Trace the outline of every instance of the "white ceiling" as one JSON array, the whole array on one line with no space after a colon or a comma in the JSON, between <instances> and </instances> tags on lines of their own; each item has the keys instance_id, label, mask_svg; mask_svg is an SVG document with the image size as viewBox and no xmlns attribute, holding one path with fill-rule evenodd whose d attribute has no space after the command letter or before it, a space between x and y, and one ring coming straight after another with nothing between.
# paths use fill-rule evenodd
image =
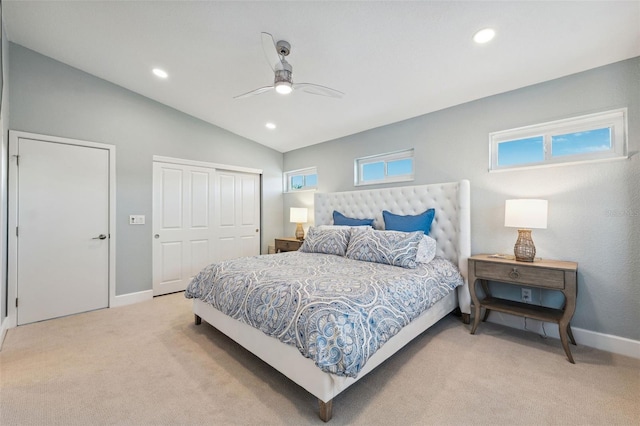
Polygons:
<instances>
[{"instance_id":1,"label":"white ceiling","mask_svg":"<svg viewBox=\"0 0 640 426\"><path fill-rule=\"evenodd\" d=\"M640 55L640 1L526 1L522 2L454 1L331 1L198 1L3 1L2 8L9 40L257 142L283 152L352 134L459 104ZM273 74L262 53L260 32L264 31L290 42L294 82L308 82L328 86L346 93L342 100L298 92L285 97L272 92L236 101L232 97L272 83ZM484 27L494 27L498 36L485 46L472 42L473 33ZM170 74L166 81L151 75L152 67L161 67ZM264 128L267 120L278 124L276 131Z\"/></svg>"}]
</instances>

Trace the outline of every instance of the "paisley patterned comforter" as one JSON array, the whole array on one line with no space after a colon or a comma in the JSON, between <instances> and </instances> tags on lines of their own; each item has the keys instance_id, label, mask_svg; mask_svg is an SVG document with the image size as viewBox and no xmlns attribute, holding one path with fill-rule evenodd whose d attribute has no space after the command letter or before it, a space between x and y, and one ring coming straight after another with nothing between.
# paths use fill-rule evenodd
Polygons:
<instances>
[{"instance_id":1,"label":"paisley patterned comforter","mask_svg":"<svg viewBox=\"0 0 640 426\"><path fill-rule=\"evenodd\" d=\"M209 265L192 280L185 293L186 298L198 298L212 305L218 310L288 344L296 346L302 355L312 359L321 370L341 376L355 377L373 353L406 325L463 282L457 268L447 260L437 257L428 264L420 264L414 269L348 259L341 256L314 253L288 252L275 255L264 255L237 259Z\"/></svg>"}]
</instances>

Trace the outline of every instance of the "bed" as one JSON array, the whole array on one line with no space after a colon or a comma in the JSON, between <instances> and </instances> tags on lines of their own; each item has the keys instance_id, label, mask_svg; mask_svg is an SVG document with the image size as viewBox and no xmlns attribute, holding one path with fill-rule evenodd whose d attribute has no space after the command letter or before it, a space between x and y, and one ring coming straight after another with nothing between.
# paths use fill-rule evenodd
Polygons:
<instances>
[{"instance_id":1,"label":"bed","mask_svg":"<svg viewBox=\"0 0 640 426\"><path fill-rule=\"evenodd\" d=\"M194 287L184 294L192 298L196 325L204 320L257 356L318 398L321 419L326 422L332 418L333 398L359 380L432 325L453 311L461 312L464 323L470 323L470 297L467 279L467 259L470 254L470 181L463 180L458 182L333 193L316 193L314 197L315 226L332 224L334 210L352 218L373 218L373 229L384 229L383 210L400 215L416 215L428 209L434 209L435 215L428 234L435 239L436 258L428 265L435 265L446 259L458 268L459 274L457 287L430 305L426 311L406 318L400 329L395 323L384 332L382 338L374 339L369 335L355 339L365 341L372 347L372 339L378 345L374 348L359 349L358 342L349 342L354 354L348 362L337 365L323 361L332 355L315 344L310 350L314 356L300 354L302 349L290 340L306 341L301 328L293 331L279 323L280 318L276 316L273 322L279 338L272 337L263 330L251 326L252 318L223 312L232 299L246 299L246 294L239 296L229 289L235 285L249 287L249 279L266 273L269 268L286 270L289 277L297 262L303 275L315 276L326 262L339 262L340 266L330 263L328 269L337 270L344 262L357 269L349 273L355 282L360 270L373 268L370 262L346 259L332 254L300 253L288 253L258 256L249 260L260 265L253 271L249 271L246 277L237 272L244 267L239 263L244 259L234 260L208 266L193 281L204 281L203 276L224 271L231 284L226 284L226 293L214 300L203 296L211 290ZM382 265L383 270L374 272L374 276L385 278L385 271L404 269L397 266ZM298 287L306 285L307 279L303 276L296 278ZM296 294L296 302L300 292L290 292ZM355 232L366 235L361 229ZM280 277L272 278L280 283ZM389 319L380 319L381 324Z\"/></svg>"}]
</instances>

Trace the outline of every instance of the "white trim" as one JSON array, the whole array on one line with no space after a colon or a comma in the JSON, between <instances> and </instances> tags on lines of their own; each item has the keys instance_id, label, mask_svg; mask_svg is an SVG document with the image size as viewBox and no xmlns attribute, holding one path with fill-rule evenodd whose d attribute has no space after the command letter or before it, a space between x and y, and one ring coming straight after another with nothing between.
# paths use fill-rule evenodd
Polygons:
<instances>
[{"instance_id":1,"label":"white trim","mask_svg":"<svg viewBox=\"0 0 640 426\"><path fill-rule=\"evenodd\" d=\"M259 169L237 166L227 165L215 163L206 162L169 157L154 155L152 160L155 162L160 162L172 164L210 168L221 170L241 172L256 174L262 174L264 170Z\"/></svg>"},{"instance_id":2,"label":"white trim","mask_svg":"<svg viewBox=\"0 0 640 426\"><path fill-rule=\"evenodd\" d=\"M115 296L114 303L110 305L111 308L124 306L138 303L148 301L153 299L153 290L146 290L137 292L119 295Z\"/></svg>"},{"instance_id":3,"label":"white trim","mask_svg":"<svg viewBox=\"0 0 640 426\"><path fill-rule=\"evenodd\" d=\"M8 200L8 229L14 229L17 225L17 200L18 184L17 180L18 174L16 158L19 138L34 139L49 142L97 148L107 150L109 159L109 232L110 236L109 251L109 276L108 280L109 292L109 306L114 305L116 286L115 280L116 274L116 148L114 145L39 134L21 131L9 130L9 182L8 189L9 193ZM7 280L8 294L7 301L13 301L7 304L7 317L3 323L7 323L7 329L17 326L17 310L14 302L17 296L17 237L14 232L8 232L8 263Z\"/></svg>"},{"instance_id":4,"label":"white trim","mask_svg":"<svg viewBox=\"0 0 640 426\"><path fill-rule=\"evenodd\" d=\"M613 335L601 333L579 328L571 327L575 339L577 344L609 352L640 359L640 341ZM541 321L530 319L526 319L526 329L524 318L504 313L494 311L490 315L487 321L496 324L504 325L512 328L529 331L541 335L559 339L559 334L558 325L551 323L545 323ZM558 349L562 352L561 345Z\"/></svg>"},{"instance_id":5,"label":"white trim","mask_svg":"<svg viewBox=\"0 0 640 426\"><path fill-rule=\"evenodd\" d=\"M631 156L621 156L617 157L613 157L597 159L587 160L583 160L573 161L561 163L558 162L554 163L548 163L533 165L521 166L512 168L488 169L489 173L500 173L534 169L538 169L558 167L565 167L569 166L593 163L600 163L613 161L628 160Z\"/></svg>"}]
</instances>

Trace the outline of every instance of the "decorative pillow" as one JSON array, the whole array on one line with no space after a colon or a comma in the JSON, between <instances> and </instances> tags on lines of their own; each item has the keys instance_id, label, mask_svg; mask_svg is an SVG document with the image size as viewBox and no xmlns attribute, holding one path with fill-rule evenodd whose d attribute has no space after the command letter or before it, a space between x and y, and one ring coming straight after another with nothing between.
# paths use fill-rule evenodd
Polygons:
<instances>
[{"instance_id":1,"label":"decorative pillow","mask_svg":"<svg viewBox=\"0 0 640 426\"><path fill-rule=\"evenodd\" d=\"M345 216L339 212L334 210L333 213L333 217L334 225L347 226L372 226L374 219L360 219L352 218Z\"/></svg>"},{"instance_id":2,"label":"decorative pillow","mask_svg":"<svg viewBox=\"0 0 640 426\"><path fill-rule=\"evenodd\" d=\"M319 229L316 227L310 227L308 231L305 239L299 251L311 253L322 253L343 256L346 254L347 248L350 238L351 232L351 228L346 227L342 227L342 229Z\"/></svg>"},{"instance_id":3,"label":"decorative pillow","mask_svg":"<svg viewBox=\"0 0 640 426\"><path fill-rule=\"evenodd\" d=\"M433 208L417 215L397 215L385 210L383 212L383 216L385 224L385 230L391 230L407 232L422 231L428 236L430 228L435 215L435 211Z\"/></svg>"},{"instance_id":4,"label":"decorative pillow","mask_svg":"<svg viewBox=\"0 0 640 426\"><path fill-rule=\"evenodd\" d=\"M416 256L416 263L429 263L435 258L436 254L436 240L431 237L427 235L423 235L423 237L418 246L418 250Z\"/></svg>"},{"instance_id":5,"label":"decorative pillow","mask_svg":"<svg viewBox=\"0 0 640 426\"><path fill-rule=\"evenodd\" d=\"M351 239L347 248L346 257L351 259L386 264L408 268L415 268L418 246L424 234L423 232L415 232L409 233L394 231L379 231L368 228L359 229L359 228L352 229Z\"/></svg>"}]
</instances>

